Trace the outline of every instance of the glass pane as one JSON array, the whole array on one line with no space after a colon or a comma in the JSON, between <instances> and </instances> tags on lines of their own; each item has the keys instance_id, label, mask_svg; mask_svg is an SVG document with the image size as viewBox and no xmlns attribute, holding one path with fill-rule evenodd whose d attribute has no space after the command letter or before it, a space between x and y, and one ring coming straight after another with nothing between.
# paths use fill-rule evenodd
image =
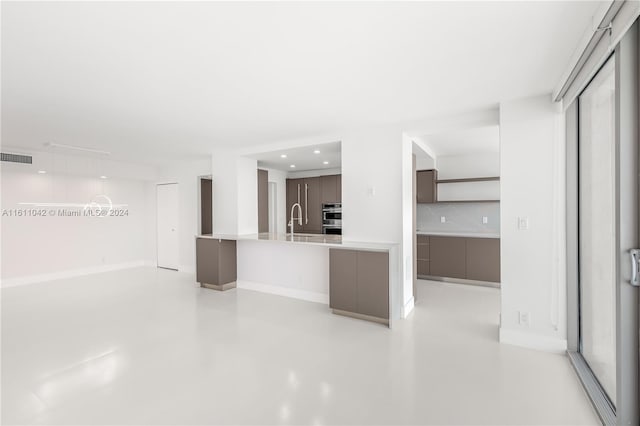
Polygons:
<instances>
[{"instance_id":1,"label":"glass pane","mask_svg":"<svg viewBox=\"0 0 640 426\"><path fill-rule=\"evenodd\" d=\"M615 301L616 285L615 267L616 263L615 229L616 221L615 194L615 62L612 57L579 98L580 120L579 164L580 226L580 345L583 356L614 405L616 400L616 305Z\"/></svg>"}]
</instances>

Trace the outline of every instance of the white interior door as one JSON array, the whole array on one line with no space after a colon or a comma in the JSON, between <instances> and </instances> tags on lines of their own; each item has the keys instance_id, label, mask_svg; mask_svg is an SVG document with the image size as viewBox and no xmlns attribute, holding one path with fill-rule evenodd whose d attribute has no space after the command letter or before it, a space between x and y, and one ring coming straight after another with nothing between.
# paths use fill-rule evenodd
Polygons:
<instances>
[{"instance_id":1,"label":"white interior door","mask_svg":"<svg viewBox=\"0 0 640 426\"><path fill-rule=\"evenodd\" d=\"M179 233L178 224L179 217L178 202L178 183L162 184L157 185L157 266L159 267L178 270L179 246L179 241L178 237Z\"/></svg>"}]
</instances>

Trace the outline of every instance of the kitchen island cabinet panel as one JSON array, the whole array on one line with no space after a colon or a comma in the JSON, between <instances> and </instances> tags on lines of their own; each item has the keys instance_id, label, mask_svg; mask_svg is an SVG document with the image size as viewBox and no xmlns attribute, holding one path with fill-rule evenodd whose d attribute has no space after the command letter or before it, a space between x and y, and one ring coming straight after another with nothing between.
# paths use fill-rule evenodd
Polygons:
<instances>
[{"instance_id":1,"label":"kitchen island cabinet panel","mask_svg":"<svg viewBox=\"0 0 640 426\"><path fill-rule=\"evenodd\" d=\"M385 319L389 319L389 258L387 252L359 251L357 261L357 299L358 303L357 312L364 315Z\"/></svg>"},{"instance_id":2,"label":"kitchen island cabinet panel","mask_svg":"<svg viewBox=\"0 0 640 426\"><path fill-rule=\"evenodd\" d=\"M202 287L210 288L218 290L225 290L236 286L237 274L237 258L236 241L210 238L196 238L196 281L200 283Z\"/></svg>"},{"instance_id":3,"label":"kitchen island cabinet panel","mask_svg":"<svg viewBox=\"0 0 640 426\"><path fill-rule=\"evenodd\" d=\"M357 261L358 251L354 250L330 250L330 308L350 312L357 312Z\"/></svg>"},{"instance_id":4,"label":"kitchen island cabinet panel","mask_svg":"<svg viewBox=\"0 0 640 426\"><path fill-rule=\"evenodd\" d=\"M390 314L389 301L389 254L385 251L356 250L340 249L330 249L330 307L336 313L388 324Z\"/></svg>"}]
</instances>

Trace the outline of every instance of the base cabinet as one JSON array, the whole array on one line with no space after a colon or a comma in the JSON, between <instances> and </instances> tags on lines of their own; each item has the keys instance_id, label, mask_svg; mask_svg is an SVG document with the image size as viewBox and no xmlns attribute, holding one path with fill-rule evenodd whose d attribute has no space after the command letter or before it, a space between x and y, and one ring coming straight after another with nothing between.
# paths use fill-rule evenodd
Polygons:
<instances>
[{"instance_id":1,"label":"base cabinet","mask_svg":"<svg viewBox=\"0 0 640 426\"><path fill-rule=\"evenodd\" d=\"M430 276L500 283L500 239L494 238L448 237L438 236L418 235L416 259L418 276Z\"/></svg>"},{"instance_id":2,"label":"base cabinet","mask_svg":"<svg viewBox=\"0 0 640 426\"><path fill-rule=\"evenodd\" d=\"M237 279L237 264L236 241L208 238L196 238L196 281L204 287L220 290L224 290L235 287L235 283Z\"/></svg>"},{"instance_id":3,"label":"base cabinet","mask_svg":"<svg viewBox=\"0 0 640 426\"><path fill-rule=\"evenodd\" d=\"M360 250L336 249L330 249L330 307L335 310L355 314L365 319L374 319L388 324L389 316L389 257L388 252L383 252Z\"/></svg>"},{"instance_id":4,"label":"base cabinet","mask_svg":"<svg viewBox=\"0 0 640 426\"><path fill-rule=\"evenodd\" d=\"M467 238L466 247L466 263L467 279L494 282L500 282L500 240L488 238Z\"/></svg>"},{"instance_id":5,"label":"base cabinet","mask_svg":"<svg viewBox=\"0 0 640 426\"><path fill-rule=\"evenodd\" d=\"M436 237L434 236L429 238L430 242L430 258L431 262L430 269L431 275L436 276L456 278L466 278L466 238L448 237Z\"/></svg>"}]
</instances>

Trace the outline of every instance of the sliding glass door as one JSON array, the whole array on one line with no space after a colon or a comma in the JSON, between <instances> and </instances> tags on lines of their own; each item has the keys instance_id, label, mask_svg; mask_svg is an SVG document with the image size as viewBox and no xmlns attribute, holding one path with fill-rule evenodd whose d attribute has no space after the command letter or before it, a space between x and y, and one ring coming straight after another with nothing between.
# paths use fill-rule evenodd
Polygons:
<instances>
[{"instance_id":1,"label":"sliding glass door","mask_svg":"<svg viewBox=\"0 0 640 426\"><path fill-rule=\"evenodd\" d=\"M616 267L617 262L616 235L616 178L617 174L616 159L615 106L615 58L611 57L579 98L579 268L579 317L580 352L608 397L611 404L615 407L616 393Z\"/></svg>"},{"instance_id":2,"label":"sliding glass door","mask_svg":"<svg viewBox=\"0 0 640 426\"><path fill-rule=\"evenodd\" d=\"M637 21L621 41L614 52L567 110L568 184L575 183L575 211L569 193L568 210L568 245L569 267L576 266L568 275L569 323L569 357L604 424L638 424L640 419L639 378L640 364L638 279L640 267L631 255L640 245L639 191L640 151L638 134L640 118L639 34Z\"/></svg>"}]
</instances>

